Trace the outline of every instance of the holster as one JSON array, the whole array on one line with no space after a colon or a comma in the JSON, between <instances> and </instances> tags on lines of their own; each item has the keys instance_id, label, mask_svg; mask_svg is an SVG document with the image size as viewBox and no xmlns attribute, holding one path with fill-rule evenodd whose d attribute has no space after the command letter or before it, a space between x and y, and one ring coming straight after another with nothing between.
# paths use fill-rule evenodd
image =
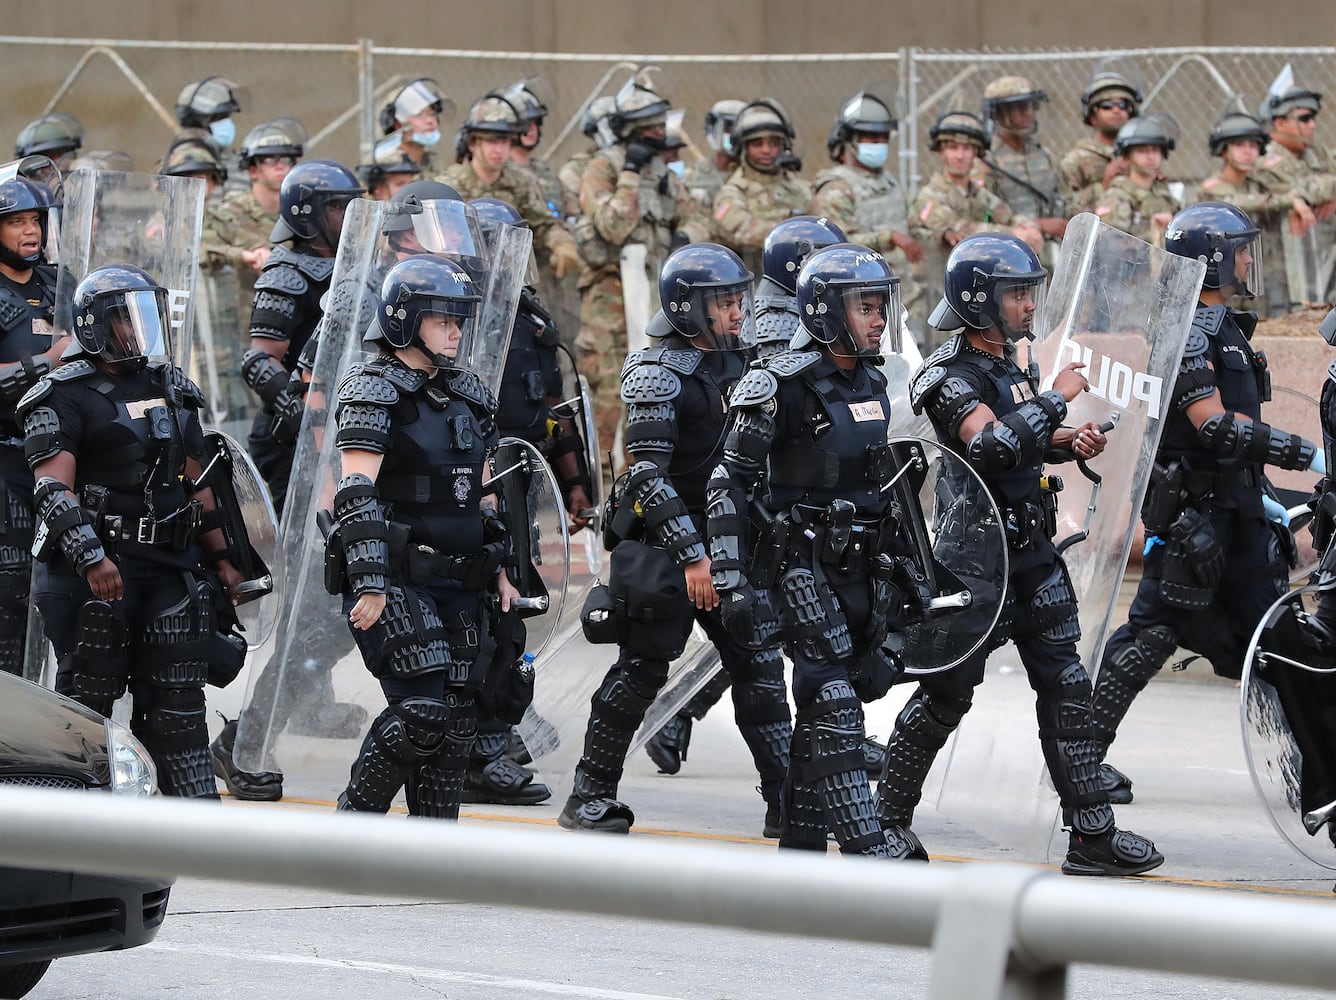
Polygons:
<instances>
[{"instance_id":1,"label":"holster","mask_svg":"<svg viewBox=\"0 0 1336 1000\"><path fill-rule=\"evenodd\" d=\"M1058 513L1058 494L1064 489L1064 484L1060 476L1045 473L1041 478L1041 505L1043 530L1047 539L1052 539L1057 535Z\"/></svg>"},{"instance_id":2,"label":"holster","mask_svg":"<svg viewBox=\"0 0 1336 1000\"><path fill-rule=\"evenodd\" d=\"M1163 535L1174 521L1187 497L1184 481L1184 471L1180 461L1174 460L1166 466L1155 463L1152 469L1149 485L1142 506L1142 519L1147 534Z\"/></svg>"},{"instance_id":3,"label":"holster","mask_svg":"<svg viewBox=\"0 0 1336 1000\"><path fill-rule=\"evenodd\" d=\"M749 577L757 589L770 589L782 574L786 565L791 524L791 518L786 514L774 515L758 501L754 500L749 504L749 513L754 535L751 561L749 567Z\"/></svg>"}]
</instances>

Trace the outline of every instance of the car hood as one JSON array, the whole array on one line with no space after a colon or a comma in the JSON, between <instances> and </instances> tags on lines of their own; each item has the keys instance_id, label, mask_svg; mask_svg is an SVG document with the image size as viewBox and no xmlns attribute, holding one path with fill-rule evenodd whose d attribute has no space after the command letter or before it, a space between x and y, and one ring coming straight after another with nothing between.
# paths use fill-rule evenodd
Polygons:
<instances>
[{"instance_id":1,"label":"car hood","mask_svg":"<svg viewBox=\"0 0 1336 1000\"><path fill-rule=\"evenodd\" d=\"M86 786L109 784L105 721L102 716L65 697L8 673L0 672L0 782L8 775L64 775L81 780Z\"/></svg>"}]
</instances>

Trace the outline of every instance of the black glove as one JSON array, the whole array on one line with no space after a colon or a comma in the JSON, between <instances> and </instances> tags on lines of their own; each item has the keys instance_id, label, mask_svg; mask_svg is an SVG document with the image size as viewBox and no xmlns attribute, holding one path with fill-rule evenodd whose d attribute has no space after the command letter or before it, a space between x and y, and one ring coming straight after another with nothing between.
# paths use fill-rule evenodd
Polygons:
<instances>
[{"instance_id":1,"label":"black glove","mask_svg":"<svg viewBox=\"0 0 1336 1000\"><path fill-rule=\"evenodd\" d=\"M736 589L720 592L720 609L721 621L732 637L745 648L755 650L761 649L776 630L777 623L768 601L762 599L750 584L745 583Z\"/></svg>"},{"instance_id":2,"label":"black glove","mask_svg":"<svg viewBox=\"0 0 1336 1000\"><path fill-rule=\"evenodd\" d=\"M275 441L285 444L295 443L299 434L305 407L303 397L285 389L274 400L272 405L273 419L271 434Z\"/></svg>"},{"instance_id":3,"label":"black glove","mask_svg":"<svg viewBox=\"0 0 1336 1000\"><path fill-rule=\"evenodd\" d=\"M639 174L643 168L654 157L656 150L651 144L638 140L629 142L626 146L625 163L624 169Z\"/></svg>"}]
</instances>

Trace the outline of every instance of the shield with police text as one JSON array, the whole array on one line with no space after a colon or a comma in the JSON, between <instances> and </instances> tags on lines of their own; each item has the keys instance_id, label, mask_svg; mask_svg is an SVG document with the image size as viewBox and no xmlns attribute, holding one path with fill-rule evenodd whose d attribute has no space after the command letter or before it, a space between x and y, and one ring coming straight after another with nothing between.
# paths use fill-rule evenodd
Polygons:
<instances>
[{"instance_id":1,"label":"shield with police text","mask_svg":"<svg viewBox=\"0 0 1336 1000\"><path fill-rule=\"evenodd\" d=\"M1288 305L1307 305L1312 306L1336 304L1336 217L1318 221L1301 236L1295 236L1287 225L1281 225L1285 259L1284 267L1289 293ZM1267 289L1268 299L1272 296L1271 290Z\"/></svg>"},{"instance_id":2,"label":"shield with police text","mask_svg":"<svg viewBox=\"0 0 1336 1000\"><path fill-rule=\"evenodd\" d=\"M1254 787L1267 814L1280 836L1304 857L1328 869L1336 869L1336 697L1336 590L1308 586L1281 597L1263 617L1250 643L1242 677L1241 722L1245 751Z\"/></svg>"}]
</instances>

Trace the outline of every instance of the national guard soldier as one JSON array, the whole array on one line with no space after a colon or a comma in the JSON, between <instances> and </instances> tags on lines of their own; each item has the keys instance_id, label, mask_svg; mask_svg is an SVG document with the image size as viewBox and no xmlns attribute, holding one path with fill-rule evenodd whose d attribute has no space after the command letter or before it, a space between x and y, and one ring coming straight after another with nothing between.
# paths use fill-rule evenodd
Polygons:
<instances>
[{"instance_id":1,"label":"national guard soldier","mask_svg":"<svg viewBox=\"0 0 1336 1000\"><path fill-rule=\"evenodd\" d=\"M326 544L340 561L344 611L368 670L379 682L389 705L372 722L337 808L385 813L402 787L412 815L456 820L464 786L466 765L478 725L477 693L486 664L486 594L494 592L504 613L518 594L504 567L510 552L505 527L488 492L489 460L497 445L496 400L476 373L460 365L477 328L480 296L465 269L436 255L415 255L395 265L386 276L368 341L380 349L377 358L350 367L338 390L336 443L341 456L341 477L332 503L335 527ZM420 476L425 468L450 469L450 476Z\"/></svg>"},{"instance_id":2,"label":"national guard soldier","mask_svg":"<svg viewBox=\"0 0 1336 1000\"><path fill-rule=\"evenodd\" d=\"M948 252L963 238L974 233L989 231L1010 231L1024 239L1040 253L1044 235L1033 223L1018 216L971 172L975 158L985 150L988 142L982 122L970 112L948 111L939 117L930 130L930 147L938 155L941 167L916 194L910 209L910 232L928 251L919 272L923 276L925 290L937 289Z\"/></svg>"},{"instance_id":3,"label":"national guard soldier","mask_svg":"<svg viewBox=\"0 0 1336 1000\"><path fill-rule=\"evenodd\" d=\"M562 204L574 206L574 212L567 216L567 221L573 224L579 214L579 196L584 170L596 152L615 144L616 140L608 125L608 116L614 109L614 98L610 96L601 96L590 101L581 116L581 133L594 143L591 147L573 156L562 165L558 172L558 179L563 189Z\"/></svg>"},{"instance_id":4,"label":"national guard soldier","mask_svg":"<svg viewBox=\"0 0 1336 1000\"><path fill-rule=\"evenodd\" d=\"M1288 567L1282 539L1267 519L1265 467L1322 470L1322 451L1312 442L1261 421L1261 404L1271 396L1265 357L1249 344L1257 315L1225 307L1231 297L1261 297L1260 233L1246 214L1230 204L1207 202L1187 207L1173 218L1165 235L1165 250L1206 262L1206 276L1160 440L1155 469L1141 512L1148 542L1142 575L1125 624L1106 643L1096 682L1093 707L1095 730L1103 760L1131 703L1179 645L1205 657L1219 675L1239 678L1246 646L1265 611L1286 590ZM1132 781L1106 763L1101 772L1112 802L1131 802Z\"/></svg>"},{"instance_id":5,"label":"national guard soldier","mask_svg":"<svg viewBox=\"0 0 1336 1000\"><path fill-rule=\"evenodd\" d=\"M535 156L536 147L542 142L542 127L549 112L548 107L535 91L537 80L527 79L513 84L502 92L519 112L522 130L510 150L510 158L515 165L529 171L537 181L542 192L550 214L558 218L570 218L578 213L578 195L568 202L556 173L545 158Z\"/></svg>"},{"instance_id":6,"label":"national guard soldier","mask_svg":"<svg viewBox=\"0 0 1336 1000\"><path fill-rule=\"evenodd\" d=\"M1114 155L1125 162L1127 169L1109 183L1092 211L1105 223L1155 246L1161 245L1164 229L1180 206L1163 177L1162 166L1176 142L1169 120L1160 114L1133 118L1120 128L1114 146Z\"/></svg>"},{"instance_id":7,"label":"national guard soldier","mask_svg":"<svg viewBox=\"0 0 1336 1000\"><path fill-rule=\"evenodd\" d=\"M44 169L40 175L28 167L35 180L21 173L25 160L0 167L0 434L0 463L3 541L0 545L0 670L18 674L23 671L30 587L34 519L33 504L34 476L23 455L23 432L15 409L22 396L55 366L69 341L66 335L54 340L53 327L57 269L46 259L51 206L60 189L60 177L50 159L38 156L28 162L40 161Z\"/></svg>"},{"instance_id":8,"label":"national guard soldier","mask_svg":"<svg viewBox=\"0 0 1336 1000\"><path fill-rule=\"evenodd\" d=\"M1264 280L1269 301L1285 302L1284 311L1288 311L1288 295L1285 291L1283 265L1285 251L1281 236L1282 226L1288 226L1291 232L1301 232L1311 227L1317 220L1312 207L1286 183L1279 183L1272 177L1270 186L1261 179L1256 168L1269 143L1268 133L1260 121L1246 113L1236 111L1225 114L1214 125L1208 140L1211 155L1221 158L1221 169L1200 184L1202 200L1227 202L1245 212L1262 230L1261 246L1264 260L1271 269ZM1273 274L1283 284L1279 291L1271 287Z\"/></svg>"},{"instance_id":9,"label":"national guard soldier","mask_svg":"<svg viewBox=\"0 0 1336 1000\"><path fill-rule=\"evenodd\" d=\"M1018 214L1033 218L1048 239L1060 239L1065 231L1066 206L1059 192L1058 176L1049 152L1036 138L1038 104L1048 102L1046 93L1032 85L1027 78L1015 75L1000 77L990 82L984 90L983 117L997 140L980 159L988 187Z\"/></svg>"},{"instance_id":10,"label":"national guard soldier","mask_svg":"<svg viewBox=\"0 0 1336 1000\"><path fill-rule=\"evenodd\" d=\"M20 158L35 155L48 156L60 170L72 170L72 163L84 142L84 128L76 117L66 112L50 112L27 124L20 132L16 142L15 155Z\"/></svg>"},{"instance_id":11,"label":"national guard soldier","mask_svg":"<svg viewBox=\"0 0 1336 1000\"><path fill-rule=\"evenodd\" d=\"M312 160L299 164L286 175L280 189L280 217L270 236L275 246L262 267L255 294L249 328L251 346L242 358L242 378L265 405L255 418L248 439L248 447L271 492L276 511L282 511L302 409L301 395L288 383L299 353L315 330L321 315L320 300L330 280L346 203L364 193L353 174L341 165L329 160ZM291 242L291 248L278 245Z\"/></svg>"},{"instance_id":12,"label":"national guard soldier","mask_svg":"<svg viewBox=\"0 0 1336 1000\"><path fill-rule=\"evenodd\" d=\"M431 173L434 167L434 151L441 141L440 123L448 101L435 80L427 78L417 78L404 85L381 110L378 121L384 136L373 149L373 161L379 163L393 163L405 158L416 164L424 175Z\"/></svg>"},{"instance_id":13,"label":"national guard soldier","mask_svg":"<svg viewBox=\"0 0 1336 1000\"><path fill-rule=\"evenodd\" d=\"M731 130L738 113L747 105L743 100L726 99L715 102L703 118L704 134L711 156L699 158L687 168L684 180L692 195L707 209L712 208L716 194L725 182L739 166L739 154L733 144Z\"/></svg>"},{"instance_id":14,"label":"national guard soldier","mask_svg":"<svg viewBox=\"0 0 1336 1000\"><path fill-rule=\"evenodd\" d=\"M885 380L878 370L881 335L899 311L896 276L879 252L855 244L835 244L808 257L796 279L799 325L791 352L776 354L750 369L732 394L727 438L708 490L710 565L724 623L739 636L755 632L767 609L764 592L779 613L779 631L794 666L793 697L797 712L789 768L784 787L780 848L824 851L828 827L845 853L897 859L921 855L920 845L895 831L884 831L875 814L863 755L864 703L884 696L901 669L882 644L899 616L909 567L898 560L901 524L883 487L892 472L887 434L890 412ZM750 521L764 525L754 546L748 543ZM764 486L752 495L763 474Z\"/></svg>"},{"instance_id":15,"label":"national guard soldier","mask_svg":"<svg viewBox=\"0 0 1336 1000\"><path fill-rule=\"evenodd\" d=\"M205 183L206 203L212 203L228 176L220 151L207 131L195 129L187 129L177 135L172 141L158 168L157 173L168 176L201 178Z\"/></svg>"},{"instance_id":16,"label":"national guard soldier","mask_svg":"<svg viewBox=\"0 0 1336 1000\"><path fill-rule=\"evenodd\" d=\"M201 249L201 263L208 268L233 267L242 281L242 287L248 298L253 285L252 276L259 273L271 251L271 233L279 218L280 191L284 179L303 154L303 142L290 121L275 120L258 125L247 134L242 143L238 158L239 164L251 181L247 187L226 192L219 202L207 205Z\"/></svg>"},{"instance_id":17,"label":"national guard soldier","mask_svg":"<svg viewBox=\"0 0 1336 1000\"><path fill-rule=\"evenodd\" d=\"M765 834L778 834L780 788L787 765L791 727L779 650L763 614L730 632L721 619L705 542L707 481L721 455L728 394L743 373L753 337L752 276L732 250L706 242L681 248L668 258L658 282L662 306L649 325L655 346L628 355L621 392L628 405L626 444L632 463L611 528L621 538L613 554L612 589L646 587L652 579L671 583L649 620L638 619L638 607L629 609L617 660L594 695L573 791L558 820L563 827L626 834L635 819L630 808L616 799L627 750L650 705L669 676L670 659L682 652L693 618L705 631L732 679L736 721L757 767L766 806ZM635 579L619 581L624 555Z\"/></svg>"},{"instance_id":18,"label":"national guard soldier","mask_svg":"<svg viewBox=\"0 0 1336 1000\"><path fill-rule=\"evenodd\" d=\"M366 189L368 199L382 201L390 201L400 189L420 179L422 175L421 168L405 156L397 160L383 164L379 163L359 164L355 171L359 179Z\"/></svg>"},{"instance_id":19,"label":"national guard soldier","mask_svg":"<svg viewBox=\"0 0 1336 1000\"><path fill-rule=\"evenodd\" d=\"M215 588L220 583L235 602L243 579L228 556L233 540L216 523L214 490L193 485L203 474L202 393L171 361L166 291L148 273L129 265L110 265L91 271L74 290L75 359L47 375L19 403L26 454L36 479L33 501L40 526L33 552L46 571L38 574L34 596L58 660L58 687L102 715L110 715L115 701L129 689L133 699L131 728L153 755L161 791L173 796L218 798L207 747L204 684L224 660L239 671L246 643L219 615L232 606Z\"/></svg>"},{"instance_id":20,"label":"national guard soldier","mask_svg":"<svg viewBox=\"0 0 1336 1000\"><path fill-rule=\"evenodd\" d=\"M1081 114L1083 123L1091 129L1090 134L1076 143L1061 159L1057 167L1062 191L1067 198L1069 211L1091 211L1109 183L1126 169L1124 163L1115 156L1113 148L1119 129L1131 118L1138 115L1142 99L1141 87L1118 69L1100 63L1095 67L1081 95Z\"/></svg>"},{"instance_id":21,"label":"national guard soldier","mask_svg":"<svg viewBox=\"0 0 1336 1000\"><path fill-rule=\"evenodd\" d=\"M642 73L630 78L616 96L607 124L617 143L594 153L581 180L581 215L574 228L583 266L579 280L581 299L580 329L576 339L576 362L594 394L600 440L604 448L612 446L621 411L617 382L627 350L628 333L620 264L621 249L628 244L644 244L648 260L662 259L672 247L705 240L709 235L708 216L658 156L664 142L669 101L656 92Z\"/></svg>"},{"instance_id":22,"label":"national guard soldier","mask_svg":"<svg viewBox=\"0 0 1336 1000\"><path fill-rule=\"evenodd\" d=\"M208 131L221 150L231 147L237 131L231 115L245 110L248 101L246 91L233 81L221 76L211 76L187 85L178 96L175 109L175 118L182 129L200 128Z\"/></svg>"},{"instance_id":23,"label":"national guard soldier","mask_svg":"<svg viewBox=\"0 0 1336 1000\"><path fill-rule=\"evenodd\" d=\"M832 221L848 235L847 241L879 249L901 279L901 303L913 311L919 295L918 286L908 277L912 267L924 259L925 249L909 232L906 201L894 174L885 169L890 155L890 141L898 124L885 103L870 93L860 92L845 103L827 141L828 154L837 166L821 171L814 180L810 214ZM790 277L796 281L796 270Z\"/></svg>"},{"instance_id":24,"label":"national guard soldier","mask_svg":"<svg viewBox=\"0 0 1336 1000\"><path fill-rule=\"evenodd\" d=\"M761 98L751 102L739 111L730 130L731 141L739 156L739 165L720 188L713 203L714 226L717 239L737 252L754 274L761 271L761 252L765 237L776 224L784 219L807 213L812 196L811 186L797 174L802 165L793 152L794 129L789 118L777 101Z\"/></svg>"},{"instance_id":25,"label":"national guard soldier","mask_svg":"<svg viewBox=\"0 0 1336 1000\"><path fill-rule=\"evenodd\" d=\"M1051 455L1088 459L1103 451L1105 437L1094 423L1071 429L1061 427L1069 403L1089 387L1075 362L1058 374L1051 390L1039 393L1037 367L1027 372L1016 363L1016 343L1031 337L1047 274L1030 246L1009 234L980 234L961 241L948 257L944 294L929 323L952 334L911 380L910 400L917 413L926 408L940 443L965 458L987 483L1007 525L1008 561L1007 605L989 643L950 671L924 676L897 720L878 791L877 812L883 826L906 837L931 763L972 704L974 689L983 679L988 650L1013 640L1036 696L1040 744L1071 835L1062 871L1075 875L1137 875L1159 866L1164 859L1148 839L1116 828L1108 797L1099 780L1098 755L1091 718L1089 677L1076 652L1080 632L1073 585L1046 524L1043 464Z\"/></svg>"}]
</instances>

